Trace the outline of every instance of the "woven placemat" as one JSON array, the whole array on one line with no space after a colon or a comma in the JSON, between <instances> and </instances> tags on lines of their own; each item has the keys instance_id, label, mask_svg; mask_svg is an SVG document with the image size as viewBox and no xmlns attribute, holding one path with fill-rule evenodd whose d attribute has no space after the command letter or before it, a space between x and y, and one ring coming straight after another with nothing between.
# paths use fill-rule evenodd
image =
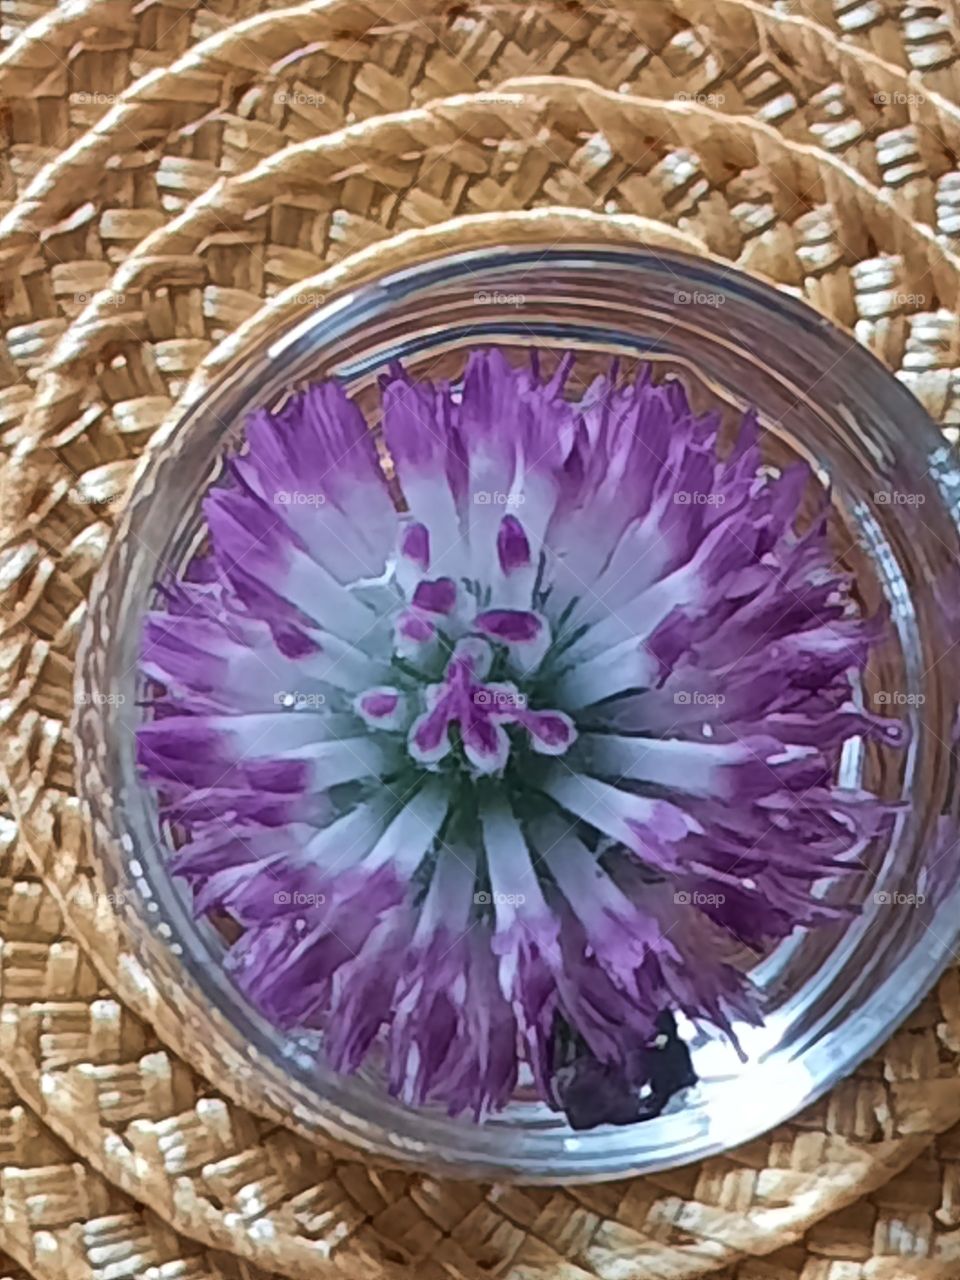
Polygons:
<instances>
[{"instance_id":1,"label":"woven placemat","mask_svg":"<svg viewBox=\"0 0 960 1280\"><path fill-rule=\"evenodd\" d=\"M214 1062L186 1026L178 995L145 982L98 879L74 799L69 738L74 644L109 525L138 458L237 345L259 329L382 270L467 245L603 237L689 247L769 277L856 332L909 384L948 431L958 419L957 100L952 12L934 7L710 2L427 6L333 0L284 9L236 3L137 5L114 2L2 10L9 43L0 61L9 140L2 172L0 438L9 457L0 474L4 516L2 773L9 786L9 837L0 867L0 1072L13 1092L5 1103L0 1248L36 1276L222 1276L403 1277L412 1262L424 1278L672 1280L709 1274L755 1280L957 1280L960 1261L960 978L954 970L881 1054L799 1120L727 1157L657 1177L562 1191L455 1184L371 1168L290 1130L288 1116L254 1114L240 1064Z\"/></svg>"}]
</instances>

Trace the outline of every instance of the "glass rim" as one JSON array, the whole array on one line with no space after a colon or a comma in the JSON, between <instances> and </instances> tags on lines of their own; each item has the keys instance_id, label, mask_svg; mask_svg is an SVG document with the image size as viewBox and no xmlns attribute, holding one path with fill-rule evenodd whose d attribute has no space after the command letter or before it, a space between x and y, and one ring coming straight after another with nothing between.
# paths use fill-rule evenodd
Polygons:
<instances>
[{"instance_id":1,"label":"glass rim","mask_svg":"<svg viewBox=\"0 0 960 1280\"><path fill-rule=\"evenodd\" d=\"M459 1176L555 1183L610 1179L662 1169L714 1155L765 1132L819 1098L878 1048L918 1003L951 958L960 934L960 886L938 906L936 931L931 925L912 946L909 982L898 968L841 1022L799 1050L781 1087L764 1094L747 1070L727 1089L728 1118L702 1113L696 1106L627 1127L563 1133L504 1125L495 1119L477 1126L356 1090L357 1079L285 1059L270 1049L262 1020L224 975L211 966L209 953L182 900L179 917L161 866L139 856L149 824L149 803L131 768L129 743L123 745L130 701L97 709L105 749L120 758L117 795L92 794L90 706L78 700L73 729L77 750L77 786L87 820L102 838L93 842L99 860L107 842L114 851L106 860L148 904L154 903L182 952L176 962L195 1008L214 1007L225 1022L253 1051L250 1071L272 1075L278 1096L286 1091L295 1128L327 1136L392 1161ZM289 383L322 345L344 340L403 301L472 275L512 277L553 271L666 273L708 291L713 286L793 327L826 350L842 348L852 383L877 385L888 411L914 443L932 453L944 440L921 405L869 350L805 303L752 276L685 252L603 244L458 250L351 289L236 355L206 390L152 440L137 470L132 496L120 516L94 583L77 657L76 689L79 696L103 681L105 655L100 634L118 636L118 611L106 603L125 545L133 539L162 472L183 454L196 420L239 395L252 408L251 396L238 384L256 361L269 363L272 382L283 373ZM344 367L345 378L367 373L363 355ZM146 607L152 587L135 583L133 598ZM127 914L128 928L150 915Z\"/></svg>"}]
</instances>

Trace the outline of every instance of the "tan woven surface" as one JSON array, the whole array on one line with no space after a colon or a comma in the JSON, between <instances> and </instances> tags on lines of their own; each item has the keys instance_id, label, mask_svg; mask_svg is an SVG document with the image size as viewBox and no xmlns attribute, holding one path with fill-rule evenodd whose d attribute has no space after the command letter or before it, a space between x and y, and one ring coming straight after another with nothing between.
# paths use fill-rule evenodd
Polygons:
<instances>
[{"instance_id":1,"label":"tan woven surface","mask_svg":"<svg viewBox=\"0 0 960 1280\"><path fill-rule=\"evenodd\" d=\"M0 164L0 441L4 552L0 574L2 768L11 814L0 867L1 1249L31 1274L54 1277L401 1277L532 1280L694 1280L959 1280L960 1268L960 1074L960 975L954 970L880 1055L799 1120L727 1157L658 1177L562 1192L449 1183L387 1171L324 1150L277 1115L254 1115L241 1063L218 1062L189 1028L178 993L145 984L106 898L77 814L68 733L74 644L111 520L138 458L231 351L258 329L381 270L468 245L604 237L692 248L776 280L854 331L906 381L947 429L959 424L960 113L954 5L738 0L456 5L330 0L287 8L238 0L152 4L89 0L61 8L0 2L5 148Z\"/></svg>"}]
</instances>

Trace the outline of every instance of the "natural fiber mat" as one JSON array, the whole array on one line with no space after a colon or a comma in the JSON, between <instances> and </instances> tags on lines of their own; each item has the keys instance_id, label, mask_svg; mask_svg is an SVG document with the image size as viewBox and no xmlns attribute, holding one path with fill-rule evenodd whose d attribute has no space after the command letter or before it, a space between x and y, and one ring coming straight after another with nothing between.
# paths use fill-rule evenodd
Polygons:
<instances>
[{"instance_id":1,"label":"natural fiber mat","mask_svg":"<svg viewBox=\"0 0 960 1280\"><path fill-rule=\"evenodd\" d=\"M168 1275L191 1280L269 1280L269 1275L229 1254L211 1250L171 1229L167 1223L77 1161L75 1154L52 1134L5 1083L0 1086L0 1122L3 1126L3 1173L0 1190L3 1224L0 1234L10 1257L0 1257L0 1278L29 1275L74 1280L97 1280L107 1274L121 1279ZM29 1270L17 1271L14 1259Z\"/></svg>"},{"instance_id":2,"label":"natural fiber mat","mask_svg":"<svg viewBox=\"0 0 960 1280\"><path fill-rule=\"evenodd\" d=\"M442 96L500 84L507 77L545 71L583 77L614 90L622 88L721 114L751 114L794 141L816 144L895 198L905 215L950 241L958 190L954 166L960 110L949 93L954 55L949 25L925 6L896 39L881 5L870 3L822 26L798 3L777 12L738 0L650 0L637 6L499 5L468 13L439 7L418 19L404 0L329 0L243 17L248 0L206 8L177 4L160 23L157 6L82 2L51 13L17 37L0 62L0 91L9 98L7 159L0 185L15 200L0 224L0 265L7 292L0 362L0 439L14 442L30 396L30 380L96 290L107 285L111 265L224 173L239 173L288 144L303 142L346 123ZM583 186L578 203L617 195L624 211L646 212L641 179L651 171L682 219L684 198L701 203L714 183L727 193L727 171L703 171L704 158L654 145L641 163L628 159L635 180L622 193L603 192L611 165L575 145L562 156ZM816 215L797 228L807 242L791 282L826 271L835 250L806 189L788 200L773 176L764 198L727 231L725 249L748 265L807 211ZM376 222L401 227L404 211L386 206L370 228L365 176L355 176L335 223L322 232L345 249L377 235ZM432 222L471 203L445 163L438 165L406 219L416 225ZM261 288L272 292L319 264L288 252L269 269ZM503 206L534 197L513 178ZM486 113L492 119L510 108L493 94ZM379 187L389 201L390 166L380 165ZM546 148L540 166L545 183L555 160ZM277 247L310 251L280 234ZM488 191L477 208L501 207ZM243 284L220 303L242 302ZM124 86L124 71L149 73ZM916 67L927 68L921 93ZM188 32L198 41L180 48Z\"/></svg>"},{"instance_id":3,"label":"natural fiber mat","mask_svg":"<svg viewBox=\"0 0 960 1280\"><path fill-rule=\"evenodd\" d=\"M782 12L737 0L650 0L638 5L503 4L465 13L462 7L435 7L419 19L405 0L327 0L270 12L245 0L203 7L80 0L78 5L52 11L19 35L0 60L0 92L8 97L10 142L0 190L20 198L3 221L3 262L11 290L5 327L13 329L0 373L8 392L0 406L0 432L24 407L12 390L17 375L38 367L89 296L106 282L105 269L192 197L203 193L222 171L238 172L286 145L372 115L545 70L675 101L704 100L720 113L752 113L792 138L814 142L897 192L908 212L949 235L953 204L951 148L960 114L949 92L954 55L950 26L926 6L896 34L882 6L871 2L841 16L807 17L813 7L783 2ZM433 221L459 204L459 192L438 190L423 215ZM363 214L357 209L345 237L362 235ZM916 69L925 69L921 94Z\"/></svg>"},{"instance_id":4,"label":"natural fiber mat","mask_svg":"<svg viewBox=\"0 0 960 1280\"><path fill-rule=\"evenodd\" d=\"M325 1147L251 1094L242 1062L208 1049L173 972L147 980L99 879L73 794L74 761L68 736L74 646L106 535L137 462L234 349L262 329L383 270L469 245L607 238L689 248L754 271L795 292L859 336L911 387L952 436L959 421L960 98L953 5L730 0L454 5L328 0L285 9L237 0L153 4L84 0L68 6L0 4L7 146L0 164L0 417L3 554L0 570L0 779L9 784L10 839L0 863L0 1073L12 1092L0 1094L0 1248L34 1276L332 1277L480 1280L681 1280L958 1280L960 1272L960 1056L960 975L955 969L878 1056L798 1120L728 1156L661 1176L562 1191L461 1184L383 1170Z\"/></svg>"}]
</instances>

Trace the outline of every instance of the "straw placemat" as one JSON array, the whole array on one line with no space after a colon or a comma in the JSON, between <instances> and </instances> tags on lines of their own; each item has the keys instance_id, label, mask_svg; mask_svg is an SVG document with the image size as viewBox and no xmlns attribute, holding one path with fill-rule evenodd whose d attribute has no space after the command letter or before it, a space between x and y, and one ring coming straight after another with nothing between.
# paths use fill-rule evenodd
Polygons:
<instances>
[{"instance_id":1,"label":"straw placemat","mask_svg":"<svg viewBox=\"0 0 960 1280\"><path fill-rule=\"evenodd\" d=\"M954 969L881 1054L798 1120L722 1159L655 1177L561 1191L454 1183L389 1171L329 1150L252 1095L241 1062L217 1056L171 977L147 981L101 882L76 807L69 737L74 646L109 526L139 458L235 349L259 330L380 271L471 245L605 238L689 248L752 270L798 293L871 346L950 430L958 414L960 119L953 6L727 0L426 6L375 0L327 0L287 9L231 0L153 4L87 0L60 9L40 3L0 6L6 48L0 58L7 141L0 177L2 513L2 775L10 800L0 875L0 1118L1 1274L167 1280L276 1275L400 1280L414 1264L422 1280L681 1280L958 1280L960 1271L960 1077L960 974Z\"/></svg>"}]
</instances>

